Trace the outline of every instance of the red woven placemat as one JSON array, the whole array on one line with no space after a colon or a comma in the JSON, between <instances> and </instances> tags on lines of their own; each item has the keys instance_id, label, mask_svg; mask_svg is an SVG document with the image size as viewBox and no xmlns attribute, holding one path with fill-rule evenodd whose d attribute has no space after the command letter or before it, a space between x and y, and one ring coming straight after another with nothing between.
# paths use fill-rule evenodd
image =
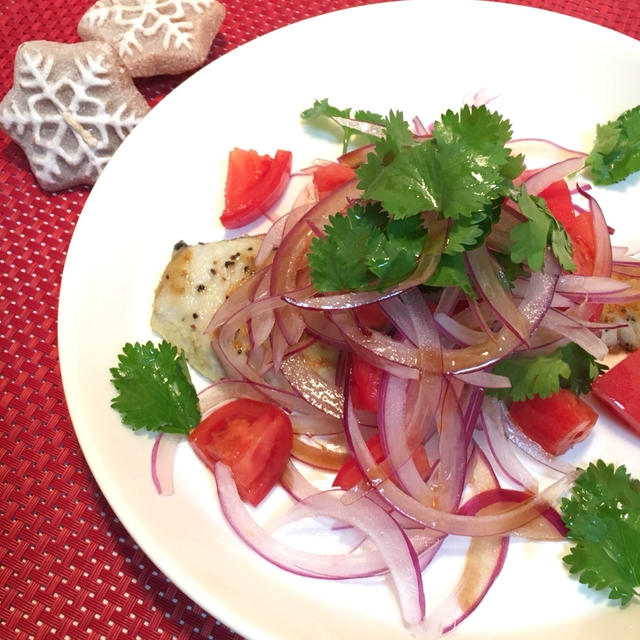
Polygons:
<instances>
[{"instance_id":1,"label":"red woven placemat","mask_svg":"<svg viewBox=\"0 0 640 640\"><path fill-rule=\"evenodd\" d=\"M240 638L188 599L152 564L124 529L99 491L82 456L69 417L61 385L56 337L57 302L63 264L73 230L89 190L79 188L56 194L43 194L33 179L21 149L0 132L0 348L0 416L3 422L0 437L0 639L88 638L203 639L227 640ZM37 39L74 42L77 21L93 0L0 0L0 96L11 87L15 49L22 41ZM300 19L350 6L372 3L365 0L224 0L228 15L208 57L213 59L262 34ZM552 10L589 20L640 39L640 4L635 0L524 0L511 2ZM185 78L152 78L137 83L152 106Z\"/></svg>"}]
</instances>

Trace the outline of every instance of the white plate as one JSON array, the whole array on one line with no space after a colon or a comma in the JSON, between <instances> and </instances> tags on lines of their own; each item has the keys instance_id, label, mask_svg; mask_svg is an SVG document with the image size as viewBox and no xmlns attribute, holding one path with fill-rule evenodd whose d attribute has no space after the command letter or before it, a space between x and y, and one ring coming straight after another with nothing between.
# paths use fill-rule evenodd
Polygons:
<instances>
[{"instance_id":1,"label":"white plate","mask_svg":"<svg viewBox=\"0 0 640 640\"><path fill-rule=\"evenodd\" d=\"M544 11L498 3L421 1L373 5L332 13L278 30L236 49L194 75L153 109L124 143L92 191L77 225L65 266L60 303L59 330L62 376L73 423L91 471L120 519L155 564L202 607L251 640L405 639L410 635L401 625L394 597L385 582L324 582L288 575L255 556L238 541L220 519L212 479L185 446L178 452L176 496L157 497L149 477L150 436L125 429L109 406L113 393L108 372L125 342L154 338L148 325L153 290L176 241L207 241L221 236L216 220L220 210L227 151L235 145L268 153L278 148L292 149L296 168L319 157L334 158L340 148L333 135L312 133L297 117L316 98L328 97L333 104L378 110L403 109L407 117L419 114L426 122L448 108L457 108L468 94L483 88L498 97L491 105L511 119L516 136L548 137L570 147L587 147L595 125L640 102L640 42L591 24ZM636 603L621 612L568 577L560 559L567 549L561 544L534 545L514 543L506 567L487 598L455 635L461 638L538 638L560 633L566 638L635 637L640 626L640 607ZM615 426L604 426L573 454L581 462L600 456L640 472L640 443ZM618 237L630 241L640 238L636 224L640 195L637 179L598 194ZM438 587L427 582L428 600Z\"/></svg>"}]
</instances>

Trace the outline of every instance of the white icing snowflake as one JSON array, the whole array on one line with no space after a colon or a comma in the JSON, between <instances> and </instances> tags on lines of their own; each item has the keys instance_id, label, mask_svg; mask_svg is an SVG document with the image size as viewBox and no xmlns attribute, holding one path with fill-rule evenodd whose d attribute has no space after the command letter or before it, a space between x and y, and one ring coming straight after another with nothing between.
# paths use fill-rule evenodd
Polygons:
<instances>
[{"instance_id":1,"label":"white icing snowflake","mask_svg":"<svg viewBox=\"0 0 640 640\"><path fill-rule=\"evenodd\" d=\"M78 33L85 39L97 38L110 42L115 46L119 54L135 76L139 75L136 65L141 64L144 68L142 74L151 75L147 68L150 59L161 66L154 73L176 73L171 67L172 58L166 55L178 52L183 60L189 60L191 67L202 61L206 55L224 15L224 7L216 0L98 0L82 17L78 26ZM168 71L161 67L168 64Z\"/></svg>"},{"instance_id":2,"label":"white icing snowflake","mask_svg":"<svg viewBox=\"0 0 640 640\"><path fill-rule=\"evenodd\" d=\"M0 126L25 150L33 172L43 189L54 190L80 184L93 184L122 141L149 110L147 103L134 86L112 48L107 43L77 43L73 45L38 41L21 44L15 59L14 85L0 104Z\"/></svg>"}]
</instances>

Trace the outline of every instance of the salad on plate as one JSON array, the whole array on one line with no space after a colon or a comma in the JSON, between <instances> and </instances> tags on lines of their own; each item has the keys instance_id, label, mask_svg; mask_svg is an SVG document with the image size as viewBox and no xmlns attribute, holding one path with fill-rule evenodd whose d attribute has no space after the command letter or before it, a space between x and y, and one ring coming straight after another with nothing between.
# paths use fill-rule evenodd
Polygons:
<instances>
[{"instance_id":1,"label":"salad on plate","mask_svg":"<svg viewBox=\"0 0 640 640\"><path fill-rule=\"evenodd\" d=\"M513 139L510 121L489 107L491 102L482 95L432 122L391 110L387 115L334 107L325 98L301 114L310 125L329 120L342 137L343 155L292 171L292 151L278 150L270 156L236 148L230 152L222 224L238 232L239 238L191 246L178 243L156 289L152 322L161 342L126 344L110 374L117 393L112 404L128 427L159 432L152 450L152 479L159 493L172 493L172 454L184 437L213 474L222 515L242 540L271 563L297 574L331 581L388 576L406 627L417 633L438 635L456 628L481 602L503 567L512 538L571 543L563 563L583 582L625 605L638 596L640 577L640 483L622 466L598 459L579 469L562 456L597 427L598 410L614 411L625 427L640 434L640 394L633 389L633 372L640 362L634 306L640 298L639 263L626 247L611 246L611 231L591 187L619 182L640 169L640 106L597 128L595 146L588 152L564 148L547 139ZM428 570L451 535L468 539L459 575L445 596L433 601L425 597ZM299 192L289 212L275 216L275 206L294 182ZM257 518L262 503L275 497L283 507L266 523ZM200 392L193 386L188 365L211 381ZM251 235L251 225L266 216L273 222L265 234ZM314 545L296 544L296 531L312 529ZM615 365L607 358L612 350L626 355Z\"/></svg>"}]
</instances>

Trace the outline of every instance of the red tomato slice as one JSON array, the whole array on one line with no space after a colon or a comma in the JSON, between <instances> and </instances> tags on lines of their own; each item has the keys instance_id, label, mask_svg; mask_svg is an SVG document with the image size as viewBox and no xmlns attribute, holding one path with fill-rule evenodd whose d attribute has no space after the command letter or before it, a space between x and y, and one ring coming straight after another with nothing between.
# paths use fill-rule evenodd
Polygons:
<instances>
[{"instance_id":1,"label":"red tomato slice","mask_svg":"<svg viewBox=\"0 0 640 640\"><path fill-rule=\"evenodd\" d=\"M575 215L570 192L568 185L565 180L557 180L541 191L539 195L545 202L549 210L558 222L562 224L566 231L569 231L575 219Z\"/></svg>"},{"instance_id":2,"label":"red tomato slice","mask_svg":"<svg viewBox=\"0 0 640 640\"><path fill-rule=\"evenodd\" d=\"M575 273L581 275L591 275L593 271L595 251L595 239L593 229L592 215L588 212L576 214L572 202L569 188L565 180L557 180L541 191L539 195L544 199L551 213L563 226L572 243L573 251L572 257L576 268Z\"/></svg>"},{"instance_id":3,"label":"red tomato slice","mask_svg":"<svg viewBox=\"0 0 640 640\"><path fill-rule=\"evenodd\" d=\"M349 457L342 465L337 473L332 486L341 488L347 490L353 487L364 477L353 457ZM376 463L381 463L384 459L384 454L381 443L379 434L377 432L366 441L367 446ZM424 477L430 468L426 454L422 448L418 448L413 458L420 474Z\"/></svg>"},{"instance_id":4,"label":"red tomato slice","mask_svg":"<svg viewBox=\"0 0 640 640\"><path fill-rule=\"evenodd\" d=\"M373 412L377 411L378 396L379 388L383 375L383 371L357 355L353 354L351 370L350 387L350 392L354 408Z\"/></svg>"},{"instance_id":5,"label":"red tomato slice","mask_svg":"<svg viewBox=\"0 0 640 640\"><path fill-rule=\"evenodd\" d=\"M225 207L220 218L222 224L227 228L236 228L244 226L254 221L266 212L282 195L290 178L292 155L289 151L278 150L273 158L267 155L260 155L254 150L245 150L234 148L229 154L227 177L225 185Z\"/></svg>"},{"instance_id":6,"label":"red tomato slice","mask_svg":"<svg viewBox=\"0 0 640 640\"><path fill-rule=\"evenodd\" d=\"M638 382L638 373L640 369L640 351L634 351L595 380L592 385L592 393L619 417L623 420L623 424L638 435L640 435L640 386Z\"/></svg>"},{"instance_id":7,"label":"red tomato slice","mask_svg":"<svg viewBox=\"0 0 640 640\"><path fill-rule=\"evenodd\" d=\"M293 434L289 418L282 410L270 404L250 399L238 399L225 404L208 414L196 428L189 434L188 439L197 454L209 468L213 469L215 462L220 461L229 466L241 498L256 507L279 479L290 456Z\"/></svg>"},{"instance_id":8,"label":"red tomato slice","mask_svg":"<svg viewBox=\"0 0 640 640\"><path fill-rule=\"evenodd\" d=\"M593 409L574 393L566 389L561 388L558 392L546 398L536 397L512 403L509 408L509 414L513 422L530 438L536 442L549 453L555 456L562 454L574 444L584 439L596 422L597 415Z\"/></svg>"},{"instance_id":9,"label":"red tomato slice","mask_svg":"<svg viewBox=\"0 0 640 640\"><path fill-rule=\"evenodd\" d=\"M573 248L573 260L576 265L576 269L575 273L582 275L590 275L593 273L595 254L595 238L593 228L593 222L591 213L587 212L583 212L576 216L573 224L568 232Z\"/></svg>"},{"instance_id":10,"label":"red tomato slice","mask_svg":"<svg viewBox=\"0 0 640 640\"><path fill-rule=\"evenodd\" d=\"M322 197L342 184L354 178L355 174L354 170L350 167L337 162L331 162L314 167L313 172L313 181L319 197Z\"/></svg>"},{"instance_id":11,"label":"red tomato slice","mask_svg":"<svg viewBox=\"0 0 640 640\"><path fill-rule=\"evenodd\" d=\"M355 312L359 322L370 329L379 330L385 329L391 326L388 318L376 303L356 307Z\"/></svg>"}]
</instances>

